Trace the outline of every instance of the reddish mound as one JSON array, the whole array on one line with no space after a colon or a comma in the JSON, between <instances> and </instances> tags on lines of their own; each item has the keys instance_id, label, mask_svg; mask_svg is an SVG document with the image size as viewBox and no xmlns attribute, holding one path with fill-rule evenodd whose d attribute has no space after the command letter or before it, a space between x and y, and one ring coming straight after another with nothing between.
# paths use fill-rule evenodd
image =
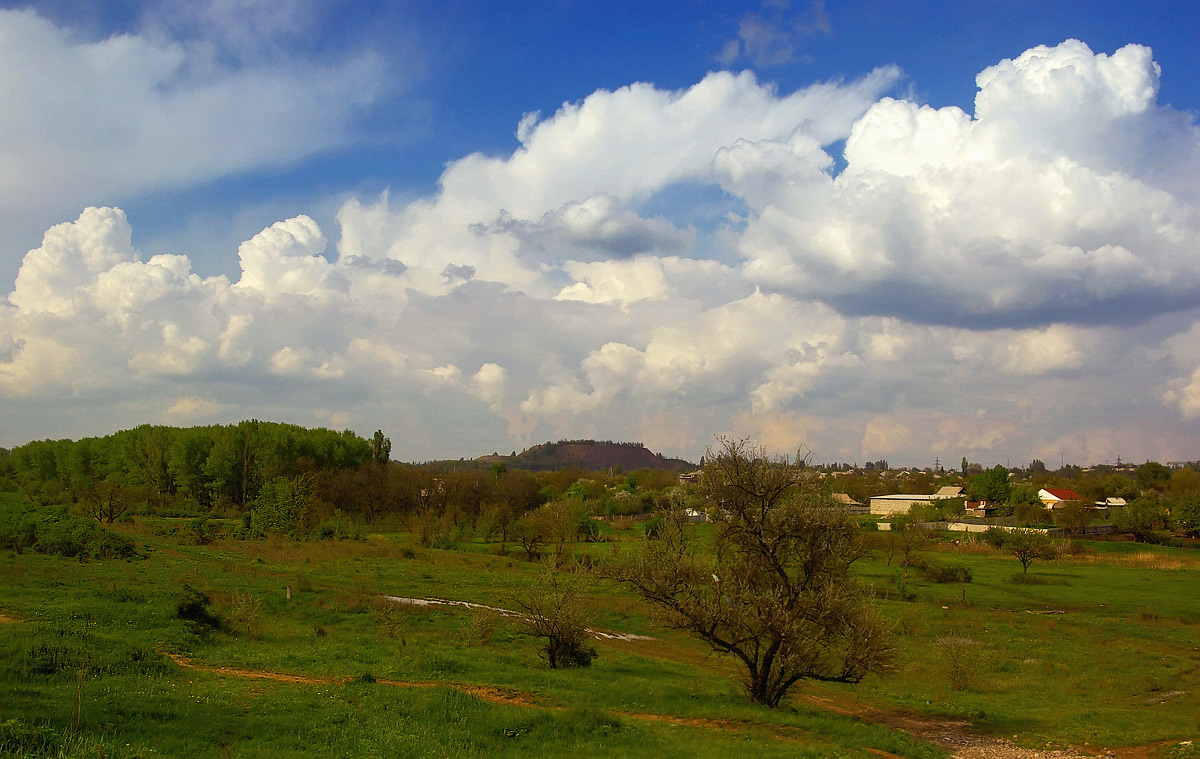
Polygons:
<instances>
[{"instance_id":1,"label":"reddish mound","mask_svg":"<svg viewBox=\"0 0 1200 759\"><path fill-rule=\"evenodd\" d=\"M621 443L586 441L565 441L535 446L526 450L509 460L512 466L538 471L577 467L589 470L603 470L618 467L625 471L644 469L657 469L675 471L685 471L695 468L693 464L683 460L666 458L647 449L641 443Z\"/></svg>"}]
</instances>

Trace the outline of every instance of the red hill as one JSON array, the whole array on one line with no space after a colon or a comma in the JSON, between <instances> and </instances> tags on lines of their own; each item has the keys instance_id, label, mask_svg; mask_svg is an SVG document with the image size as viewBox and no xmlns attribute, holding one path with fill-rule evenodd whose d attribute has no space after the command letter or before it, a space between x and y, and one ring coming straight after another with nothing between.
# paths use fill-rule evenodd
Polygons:
<instances>
[{"instance_id":1,"label":"red hill","mask_svg":"<svg viewBox=\"0 0 1200 759\"><path fill-rule=\"evenodd\" d=\"M494 457L505 462L511 467L538 471L564 469L576 467L589 470L603 470L618 467L625 471L641 469L656 469L674 471L688 471L696 466L684 460L667 458L652 452L639 443L619 443L588 440L576 440L538 445L525 450L513 457Z\"/></svg>"}]
</instances>

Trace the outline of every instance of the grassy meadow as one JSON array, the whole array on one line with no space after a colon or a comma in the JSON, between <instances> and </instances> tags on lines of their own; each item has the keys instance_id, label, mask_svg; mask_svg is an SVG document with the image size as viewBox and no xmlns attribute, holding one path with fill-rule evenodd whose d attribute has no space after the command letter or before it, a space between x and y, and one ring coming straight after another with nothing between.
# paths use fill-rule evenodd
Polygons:
<instances>
[{"instance_id":1,"label":"grassy meadow","mask_svg":"<svg viewBox=\"0 0 1200 759\"><path fill-rule=\"evenodd\" d=\"M854 686L805 685L783 709L769 710L747 703L732 662L709 656L704 645L658 625L646 604L622 588L579 574L595 629L654 636L655 640L598 640L599 657L589 669L550 670L538 658L537 643L491 612L455 608L380 604L380 595L443 598L511 608L515 597L538 590L543 568L466 534L445 549L418 548L404 531L380 529L359 540L220 540L197 546L178 520L139 517L113 527L135 541L145 558L100 561L0 550L0 751L16 756L131 757L174 756L288 757L293 756L433 757L668 756L723 757L748 752L757 757L943 757L946 751L899 728L916 721L1037 745L1106 748L1155 746L1162 756L1180 756L1179 742L1200 735L1200 552L1123 543L1081 543L1064 559L1034 562L1024 583L1016 559L985 545L942 539L920 551L923 564L966 567L973 581L936 583L915 567L905 584L880 549L855 565L898 629L902 661L895 675ZM177 616L185 585L207 596L226 629L208 633ZM641 536L640 524L603 525L608 542L571 546L594 561Z\"/></svg>"}]
</instances>

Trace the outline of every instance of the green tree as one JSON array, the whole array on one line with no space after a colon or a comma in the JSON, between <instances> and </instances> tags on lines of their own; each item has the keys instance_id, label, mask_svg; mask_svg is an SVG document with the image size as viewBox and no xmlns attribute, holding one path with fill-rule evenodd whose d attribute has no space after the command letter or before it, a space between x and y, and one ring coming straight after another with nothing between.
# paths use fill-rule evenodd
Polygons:
<instances>
[{"instance_id":1,"label":"green tree","mask_svg":"<svg viewBox=\"0 0 1200 759\"><path fill-rule=\"evenodd\" d=\"M1002 466L998 465L971 478L969 485L969 490L973 498L977 500L984 500L994 504L1007 502L1011 488L1009 483L1008 470Z\"/></svg>"},{"instance_id":2,"label":"green tree","mask_svg":"<svg viewBox=\"0 0 1200 759\"><path fill-rule=\"evenodd\" d=\"M1138 542L1156 542L1159 531L1165 529L1168 519L1167 511L1155 497L1142 497L1130 501L1126 507L1118 510L1113 520L1117 528L1122 531L1131 533Z\"/></svg>"},{"instance_id":3,"label":"green tree","mask_svg":"<svg viewBox=\"0 0 1200 759\"><path fill-rule=\"evenodd\" d=\"M371 442L371 448L372 460L378 465L382 467L386 467L390 460L391 444L390 439L384 436L381 430L376 430Z\"/></svg>"},{"instance_id":4,"label":"green tree","mask_svg":"<svg viewBox=\"0 0 1200 759\"><path fill-rule=\"evenodd\" d=\"M278 476L264 483L255 499L250 521L250 531L260 535L276 534L287 535L295 535L302 532L307 517L311 508L311 482L309 477L303 476L293 479Z\"/></svg>"},{"instance_id":5,"label":"green tree","mask_svg":"<svg viewBox=\"0 0 1200 759\"><path fill-rule=\"evenodd\" d=\"M1056 556L1052 540L1045 533L1021 530L1010 532L1003 545L1004 550L1013 555L1022 564L1024 574L1032 562L1039 559L1052 559Z\"/></svg>"},{"instance_id":6,"label":"green tree","mask_svg":"<svg viewBox=\"0 0 1200 759\"><path fill-rule=\"evenodd\" d=\"M607 573L665 612L670 624L707 642L715 652L734 656L744 669L746 689L751 701L774 708L802 680L858 682L870 674L889 671L895 656L891 630L882 620L868 594L849 574L850 565L864 554L859 527L818 488L817 473L785 458L774 458L742 441L725 439L719 452L708 451L699 489L715 526L713 547L699 546L680 511L666 512L656 537L645 540L640 551L610 568Z\"/></svg>"},{"instance_id":7,"label":"green tree","mask_svg":"<svg viewBox=\"0 0 1200 759\"><path fill-rule=\"evenodd\" d=\"M1054 511L1053 517L1055 523L1075 535L1082 534L1087 526L1094 520L1095 512L1083 501L1073 500L1059 505Z\"/></svg>"},{"instance_id":8,"label":"green tree","mask_svg":"<svg viewBox=\"0 0 1200 759\"><path fill-rule=\"evenodd\" d=\"M996 504L998 516L1012 516L1020 508L1028 509L1033 508L1041 509L1042 505L1039 495L1039 488L1034 485L1024 483L1013 486L1010 490L1007 502Z\"/></svg>"},{"instance_id":9,"label":"green tree","mask_svg":"<svg viewBox=\"0 0 1200 759\"><path fill-rule=\"evenodd\" d=\"M1192 537L1200 537L1200 493L1192 491L1172 498L1170 509L1170 522L1172 529Z\"/></svg>"},{"instance_id":10,"label":"green tree","mask_svg":"<svg viewBox=\"0 0 1200 759\"><path fill-rule=\"evenodd\" d=\"M129 508L129 492L125 485L117 480L110 478L92 481L82 492L80 499L87 513L99 522L113 523L127 512Z\"/></svg>"},{"instance_id":11,"label":"green tree","mask_svg":"<svg viewBox=\"0 0 1200 759\"><path fill-rule=\"evenodd\" d=\"M1166 491L1171 479L1171 470L1160 463L1148 461L1136 468L1135 474L1138 485L1143 489Z\"/></svg>"}]
</instances>

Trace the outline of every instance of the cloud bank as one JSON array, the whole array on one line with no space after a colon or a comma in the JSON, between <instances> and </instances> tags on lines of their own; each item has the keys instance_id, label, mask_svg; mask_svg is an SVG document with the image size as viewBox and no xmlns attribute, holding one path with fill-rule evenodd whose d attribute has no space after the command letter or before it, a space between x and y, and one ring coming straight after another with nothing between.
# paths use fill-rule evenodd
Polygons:
<instances>
[{"instance_id":1,"label":"cloud bank","mask_svg":"<svg viewBox=\"0 0 1200 759\"><path fill-rule=\"evenodd\" d=\"M226 177L284 165L353 143L356 121L391 89L404 87L408 75L370 47L314 52L303 47L314 10L272 0L216 0L182 3L169 0L142 5L129 30L102 36L52 22L32 9L0 10L0 250L4 255L0 271L13 277L12 257L28 248L45 225L76 216L82 207L135 200L150 193L191 188ZM399 41L390 58L411 57ZM93 9L77 9L82 17Z\"/></svg>"},{"instance_id":2,"label":"cloud bank","mask_svg":"<svg viewBox=\"0 0 1200 759\"><path fill-rule=\"evenodd\" d=\"M887 67L856 81L821 83L786 94L746 73L717 72L678 92L643 84L594 93L547 116L528 114L517 127L518 147L508 156L469 155L448 165L434 194L399 206L384 196L349 200L338 213L336 235L303 215L273 224L239 247L240 277L198 277L185 256L139 256L123 211L90 206L76 220L54 226L26 257L0 315L0 401L16 422L2 443L152 421L188 423L257 416L389 432L397 456L419 459L506 449L561 436L639 439L668 453L696 457L716 432L750 435L784 450L806 441L820 461L877 459L923 465L960 458L1018 463L1066 450L1072 459L1186 458L1200 415L1200 255L1200 134L1192 117L1156 103L1160 71L1148 49L1133 44L1106 55L1073 40L1037 48L980 72L974 114L887 97L901 74ZM724 192L706 223L662 200L681 188L700 186Z\"/></svg>"}]
</instances>

